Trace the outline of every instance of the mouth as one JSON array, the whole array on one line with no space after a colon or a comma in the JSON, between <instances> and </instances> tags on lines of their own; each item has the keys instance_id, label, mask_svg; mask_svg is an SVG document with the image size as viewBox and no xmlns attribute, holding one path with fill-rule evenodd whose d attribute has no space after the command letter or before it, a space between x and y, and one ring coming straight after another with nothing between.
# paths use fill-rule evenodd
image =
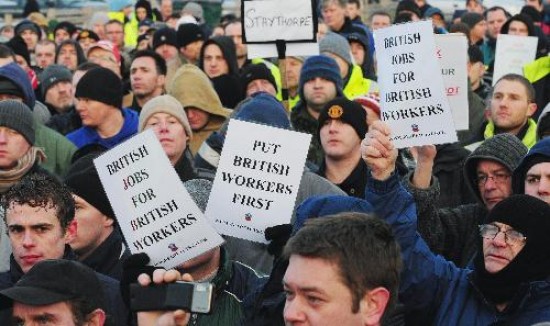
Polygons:
<instances>
[{"instance_id":1,"label":"mouth","mask_svg":"<svg viewBox=\"0 0 550 326\"><path fill-rule=\"evenodd\" d=\"M42 257L39 255L24 255L26 256L21 256L21 260L25 263L28 264L32 264L37 262Z\"/></svg>"}]
</instances>

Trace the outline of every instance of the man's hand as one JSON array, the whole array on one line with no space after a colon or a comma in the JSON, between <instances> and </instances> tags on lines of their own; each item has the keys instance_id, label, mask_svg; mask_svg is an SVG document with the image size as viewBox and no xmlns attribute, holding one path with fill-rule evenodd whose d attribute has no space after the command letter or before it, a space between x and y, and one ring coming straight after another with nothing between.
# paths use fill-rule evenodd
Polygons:
<instances>
[{"instance_id":1,"label":"man's hand","mask_svg":"<svg viewBox=\"0 0 550 326\"><path fill-rule=\"evenodd\" d=\"M375 121L369 128L369 130L361 144L361 151L363 159L370 169L373 178L382 181L387 179L395 169L395 165L397 157L397 150L390 138L391 131L387 124L382 121Z\"/></svg>"},{"instance_id":2,"label":"man's hand","mask_svg":"<svg viewBox=\"0 0 550 326\"><path fill-rule=\"evenodd\" d=\"M190 317L190 313L183 310L177 310L175 311L156 311L140 312L137 314L138 318L138 326L185 326L188 324ZM152 282L156 284L171 283L178 281L184 281L191 282L193 280L190 274L184 274L183 276L176 270L168 270L158 269L154 271L152 280L148 274L141 274L138 278L138 283L142 286L149 286Z\"/></svg>"}]
</instances>

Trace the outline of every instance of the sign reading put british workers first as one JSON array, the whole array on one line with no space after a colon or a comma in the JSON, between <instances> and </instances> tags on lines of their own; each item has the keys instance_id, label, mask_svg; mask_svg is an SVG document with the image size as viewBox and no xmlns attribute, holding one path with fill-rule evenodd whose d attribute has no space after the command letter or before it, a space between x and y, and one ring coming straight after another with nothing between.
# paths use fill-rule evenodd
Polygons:
<instances>
[{"instance_id":1,"label":"sign reading put british workers first","mask_svg":"<svg viewBox=\"0 0 550 326\"><path fill-rule=\"evenodd\" d=\"M125 238L132 253L146 252L151 259L151 265L172 268L223 243L223 239L209 223L188 193L169 161L157 138L151 130L145 130L95 159L94 163Z\"/></svg>"},{"instance_id":2,"label":"sign reading put british workers first","mask_svg":"<svg viewBox=\"0 0 550 326\"><path fill-rule=\"evenodd\" d=\"M233 119L229 123L227 134L207 208L205 213L219 233L248 240L265 243L264 231L266 227L290 223L291 218L311 139L311 135Z\"/></svg>"},{"instance_id":3,"label":"sign reading put british workers first","mask_svg":"<svg viewBox=\"0 0 550 326\"><path fill-rule=\"evenodd\" d=\"M450 105L455 128L458 130L467 130L469 127L468 95L467 64L468 56L467 58L468 45L467 40L465 35L456 33L458 34L435 34L436 48L436 55L439 60L445 88L446 95Z\"/></svg>"},{"instance_id":4,"label":"sign reading put british workers first","mask_svg":"<svg viewBox=\"0 0 550 326\"><path fill-rule=\"evenodd\" d=\"M457 141L451 110L447 99L440 67L436 54L435 43L431 20L394 25L378 30L374 34L378 65L379 78L382 118L391 127L393 140L397 148L434 144L451 143Z\"/></svg>"},{"instance_id":5,"label":"sign reading put british workers first","mask_svg":"<svg viewBox=\"0 0 550 326\"><path fill-rule=\"evenodd\" d=\"M499 34L497 38L497 43L495 57L495 61L493 77L493 86L504 74L513 73L523 75L523 66L531 61L535 60L538 43L538 37L532 36L524 36L503 34Z\"/></svg>"},{"instance_id":6,"label":"sign reading put british workers first","mask_svg":"<svg viewBox=\"0 0 550 326\"><path fill-rule=\"evenodd\" d=\"M243 29L243 42L248 44L248 58L278 57L278 52L275 44L277 40L286 42L286 56L295 56L316 55L319 51L316 43L317 21L315 1L309 0L259 0L255 1L241 1L241 18Z\"/></svg>"}]
</instances>

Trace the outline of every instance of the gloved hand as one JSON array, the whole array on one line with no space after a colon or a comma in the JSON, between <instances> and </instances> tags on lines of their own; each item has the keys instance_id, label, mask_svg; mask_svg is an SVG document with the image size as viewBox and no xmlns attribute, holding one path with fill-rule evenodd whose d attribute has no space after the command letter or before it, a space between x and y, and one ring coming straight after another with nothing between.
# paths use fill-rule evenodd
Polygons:
<instances>
[{"instance_id":1,"label":"gloved hand","mask_svg":"<svg viewBox=\"0 0 550 326\"><path fill-rule=\"evenodd\" d=\"M281 224L283 225L278 225L271 227L265 228L265 236L266 240L271 240L267 247L268 253L274 256L275 259L277 259L281 256L283 249L290 237L292 233L292 229L293 229L291 224Z\"/></svg>"},{"instance_id":2,"label":"gloved hand","mask_svg":"<svg viewBox=\"0 0 550 326\"><path fill-rule=\"evenodd\" d=\"M137 279L140 274L145 273L149 275L152 279L153 272L161 267L155 267L146 265L150 262L149 256L145 253L139 253L132 255L125 260L123 264L123 268L122 277L120 281L120 291L125 304L130 308L130 284L137 283Z\"/></svg>"}]
</instances>

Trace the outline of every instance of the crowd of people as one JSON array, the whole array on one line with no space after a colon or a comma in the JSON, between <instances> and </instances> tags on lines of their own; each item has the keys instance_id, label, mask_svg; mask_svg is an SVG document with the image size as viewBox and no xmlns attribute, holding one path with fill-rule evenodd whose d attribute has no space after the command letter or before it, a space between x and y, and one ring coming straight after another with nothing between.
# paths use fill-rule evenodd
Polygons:
<instances>
[{"instance_id":1,"label":"crowd of people","mask_svg":"<svg viewBox=\"0 0 550 326\"><path fill-rule=\"evenodd\" d=\"M317 0L319 55L249 59L240 17L225 14L216 25L206 21L202 5L190 1L177 13L171 0L108 0L109 12L97 12L81 27L69 21L49 22L35 5L29 5L20 23L0 26L0 216L4 222L0 224L0 325L429 325L533 325L550 321L550 58L548 52L550 29L550 3L545 0L526 0L521 12L512 16L503 6L484 8L482 0L465 0L465 10L458 10L450 21L440 9L423 0L400 0L395 11L384 11L378 1ZM312 135L290 223L264 229L267 245L225 235L224 243L170 270L150 266L147 253L131 253L114 212L94 164L95 158L137 134L151 128L190 196L204 213L221 158L230 118ZM380 89L373 34L379 29L429 18L435 34L464 33L469 42L467 56L469 129L459 131L457 143L419 146L397 150L391 139L392 130L381 118ZM203 314L185 310L135 311L131 304L130 285L159 286L177 281L208 282L214 285L211 313ZM523 67L523 74L509 73L494 79L497 38L501 34L537 37L538 43L534 60Z\"/></svg>"}]
</instances>

